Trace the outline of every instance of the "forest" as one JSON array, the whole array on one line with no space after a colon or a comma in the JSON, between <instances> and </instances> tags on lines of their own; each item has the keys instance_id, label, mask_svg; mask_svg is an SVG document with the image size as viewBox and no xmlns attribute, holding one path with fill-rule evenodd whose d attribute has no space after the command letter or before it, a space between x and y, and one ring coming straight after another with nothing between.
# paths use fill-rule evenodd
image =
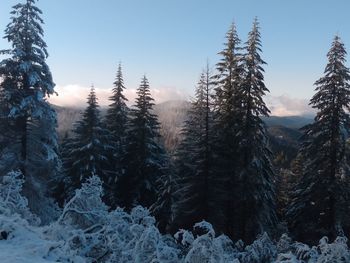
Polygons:
<instances>
[{"instance_id":1,"label":"forest","mask_svg":"<svg viewBox=\"0 0 350 263\"><path fill-rule=\"evenodd\" d=\"M189 103L174 149L170 150L162 133L159 118L154 109L155 105L147 75L141 76L136 101L127 107L123 67L118 65L108 108L103 114L93 85L86 100L86 106L72 129L59 139L56 106L49 103L48 98L56 94L54 81L47 60L48 48L44 40L42 12L36 5L37 0L25 0L13 7L3 36L12 48L0 51L0 262L229 262L233 263L312 262L350 262L350 252L347 238L350 232L350 146L349 142L350 122L350 73L346 63L347 53L340 36L336 35L331 43L323 76L314 82L315 92L309 103L317 114L311 122L303 126L296 136L298 143L293 150L271 138L266 123L271 113L263 98L270 90L265 86L263 49L258 18L254 19L248 36L241 41L234 23L229 26L216 66L205 65L196 85L194 96Z\"/></svg>"}]
</instances>

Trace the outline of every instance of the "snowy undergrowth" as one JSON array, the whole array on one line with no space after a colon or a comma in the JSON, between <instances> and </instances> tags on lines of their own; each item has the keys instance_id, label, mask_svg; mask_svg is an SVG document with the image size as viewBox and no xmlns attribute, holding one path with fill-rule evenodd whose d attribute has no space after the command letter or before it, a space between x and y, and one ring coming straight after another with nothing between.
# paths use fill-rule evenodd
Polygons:
<instances>
[{"instance_id":1,"label":"snowy undergrowth","mask_svg":"<svg viewBox=\"0 0 350 263\"><path fill-rule=\"evenodd\" d=\"M173 236L167 235L162 235L157 228L155 220L149 213L147 209L137 206L129 214L119 208L110 212L101 199L102 191L101 182L97 176L90 178L66 205L57 221L45 226L39 226L39 219L28 210L26 198L21 195L23 180L20 173L12 172L2 178L0 185L0 229L1 233L0 244L0 254L1 262L105 262L165 263L186 262L259 263L305 263L350 262L350 254L346 238L340 237L330 244L327 238L321 239L318 246L311 247L298 242L293 242L287 235L283 235L278 242L273 242L267 234L262 234L252 245L245 246L242 241L234 242L224 235L217 236L210 223L204 221L196 224L192 231L181 230Z\"/></svg>"}]
</instances>

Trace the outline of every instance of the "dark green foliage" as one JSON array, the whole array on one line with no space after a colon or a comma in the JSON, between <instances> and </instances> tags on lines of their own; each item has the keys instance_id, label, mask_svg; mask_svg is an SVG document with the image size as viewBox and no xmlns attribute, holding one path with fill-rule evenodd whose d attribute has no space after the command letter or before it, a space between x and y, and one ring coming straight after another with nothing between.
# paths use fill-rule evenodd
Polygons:
<instances>
[{"instance_id":1,"label":"dark green foliage","mask_svg":"<svg viewBox=\"0 0 350 263\"><path fill-rule=\"evenodd\" d=\"M166 166L162 169L162 175L158 178L156 182L157 192L157 197L155 202L151 205L150 210L152 214L156 218L157 222L157 226L159 230L163 233L170 233L173 220L173 206L175 202L174 193L176 186L176 176L174 173L174 168L171 164L171 161L167 159L167 155L164 155L165 161Z\"/></svg>"},{"instance_id":2,"label":"dark green foliage","mask_svg":"<svg viewBox=\"0 0 350 263\"><path fill-rule=\"evenodd\" d=\"M208 65L206 69L202 74L196 89L196 94L182 132L183 139L177 151L176 159L178 179L176 197L176 202L174 206L174 216L173 229L184 228L190 229L196 222L204 220L212 222L217 211L214 193L212 182L213 171L212 150L212 113L211 93L212 83Z\"/></svg>"},{"instance_id":3,"label":"dark green foliage","mask_svg":"<svg viewBox=\"0 0 350 263\"><path fill-rule=\"evenodd\" d=\"M68 177L65 181L67 182L65 187L66 193L66 198L71 197L76 189L84 182L93 175L96 175L100 177L104 183L104 188L107 192L109 189L109 178L114 176L114 172L112 170L108 170L110 166L108 157L108 153L112 150L112 146L110 144L110 135L108 131L101 122L100 112L95 93L94 88L92 88L87 100L88 105L82 115L82 119L75 124L75 128L73 131L73 137L65 143L63 150L65 172Z\"/></svg>"},{"instance_id":4,"label":"dark green foliage","mask_svg":"<svg viewBox=\"0 0 350 263\"><path fill-rule=\"evenodd\" d=\"M239 193L232 190L235 183L235 165L234 161L237 156L236 148L238 143L236 139L236 130L238 125L240 125L240 120L238 119L237 110L240 106L237 96L238 88L242 81L242 73L243 73L241 48L239 46L241 41L238 37L235 25L233 23L226 35L227 42L223 51L219 53L222 57L220 61L217 65L217 75L213 78L215 81L215 88L214 101L215 105L214 112L213 143L214 161L214 165L215 175L212 183L215 189L215 193L217 200L221 200L216 205L217 209L216 218L213 223L216 228L222 232L232 235L233 232L231 220L233 216L233 200L239 199Z\"/></svg>"},{"instance_id":5,"label":"dark green foliage","mask_svg":"<svg viewBox=\"0 0 350 263\"><path fill-rule=\"evenodd\" d=\"M59 150L60 157L63 165L59 171L56 176L49 181L49 186L50 196L52 196L59 206L62 207L65 205L67 195L69 190L72 190L69 185L71 181L70 177L66 173L68 168L72 166L73 162L70 155L70 147L72 147L73 139L69 137L68 133L66 133L60 145Z\"/></svg>"},{"instance_id":6,"label":"dark green foliage","mask_svg":"<svg viewBox=\"0 0 350 263\"><path fill-rule=\"evenodd\" d=\"M240 198L233 208L239 214L238 227L234 233L246 240L251 240L255 239L256 235L264 231L271 231L276 223L277 219L275 211L275 188L274 190L275 176L271 161L271 154L268 144L265 126L260 116L268 116L270 112L263 100L264 95L269 92L264 83L263 69L262 65L267 64L260 58L261 46L260 35L258 21L255 19L252 30L249 34L245 48L246 52L243 61L244 71L242 83L238 87L237 96L241 106L237 109L241 125L237 125L236 138L238 143L236 150L239 155L236 162L237 176L237 190L240 194Z\"/></svg>"},{"instance_id":7,"label":"dark green foliage","mask_svg":"<svg viewBox=\"0 0 350 263\"><path fill-rule=\"evenodd\" d=\"M121 65L119 64L115 82L113 83L114 87L112 91L112 96L109 98L112 103L109 106L106 116L106 126L110 131L113 138L113 143L115 143L118 148L122 148L125 138L127 121L128 121L128 109L126 105L127 100L123 94L125 88L123 78Z\"/></svg>"},{"instance_id":8,"label":"dark green foliage","mask_svg":"<svg viewBox=\"0 0 350 263\"><path fill-rule=\"evenodd\" d=\"M271 126L267 127L267 131L271 149L274 155L274 159L273 162L276 169L290 169L291 165L297 154L299 146L299 140L302 134L299 130L285 127L283 126Z\"/></svg>"},{"instance_id":9,"label":"dark green foliage","mask_svg":"<svg viewBox=\"0 0 350 263\"><path fill-rule=\"evenodd\" d=\"M166 173L167 166L165 155L165 151L160 142L159 127L157 116L152 113L153 104L153 98L151 97L149 84L147 78L144 76L137 91L136 105L131 110L131 115L128 127L127 142L125 159L126 167L126 173L120 179L118 185L118 192L120 195L121 205L129 209L136 205L141 205L145 207L150 207L157 199L158 192L157 185L157 180Z\"/></svg>"},{"instance_id":10,"label":"dark green foliage","mask_svg":"<svg viewBox=\"0 0 350 263\"><path fill-rule=\"evenodd\" d=\"M125 163L122 161L125 160L126 142L126 133L128 118L128 108L126 105L127 100L123 94L125 88L123 78L121 65L119 64L115 82L113 83L114 87L112 91L112 96L109 98L112 103L109 105L106 116L105 121L106 126L111 136L110 144L112 147L112 151L108 153L109 161L111 165L110 169L115 171L115 177L109 177L108 184L111 190L106 193L107 197L107 202L110 206L115 207L119 204L118 195L118 191L117 186L118 176L122 176L125 169Z\"/></svg>"},{"instance_id":11,"label":"dark green foliage","mask_svg":"<svg viewBox=\"0 0 350 263\"><path fill-rule=\"evenodd\" d=\"M241 49L236 46L240 43L233 25L227 36L227 48L222 52L223 58L217 66L218 74L217 78L215 120L215 156L216 174L215 178L217 187L215 192L222 196L220 208L223 212L222 231L235 239L242 239L246 241L252 241L260 232L272 230L277 220L275 209L274 171L270 160L271 153L268 147L268 140L264 124L261 117L268 116L269 112L262 98L268 91L264 84L263 70L262 66L266 63L260 58L261 44L258 23L256 20L245 44L246 53L242 55L237 52Z\"/></svg>"},{"instance_id":12,"label":"dark green foliage","mask_svg":"<svg viewBox=\"0 0 350 263\"><path fill-rule=\"evenodd\" d=\"M318 111L313 123L304 127L300 152L303 162L300 171L301 179L295 188L292 201L287 214L292 232L299 241L314 242L323 236L335 237L343 229L349 230L349 222L347 218L349 214L349 169L345 143L349 133L349 117L348 113L350 102L349 70L345 65L346 52L343 44L337 35L327 56L328 60L324 76L315 82L316 92L309 104Z\"/></svg>"}]
</instances>

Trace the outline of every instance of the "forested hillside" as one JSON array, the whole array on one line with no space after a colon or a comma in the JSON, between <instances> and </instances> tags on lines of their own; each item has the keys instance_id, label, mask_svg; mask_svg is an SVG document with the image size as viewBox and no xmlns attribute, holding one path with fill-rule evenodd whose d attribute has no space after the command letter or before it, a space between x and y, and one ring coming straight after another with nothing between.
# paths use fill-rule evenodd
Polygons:
<instances>
[{"instance_id":1,"label":"forested hillside","mask_svg":"<svg viewBox=\"0 0 350 263\"><path fill-rule=\"evenodd\" d=\"M154 112L158 117L161 125L160 128L160 132L166 148L172 154L181 140L181 131L191 106L190 102L186 101L182 101L169 101L154 105ZM311 123L312 119L300 116L288 116L284 117L280 116L271 116L263 119L268 128L268 132L272 138L282 142L282 141L287 140L283 142L286 146L297 147L299 137L301 136L301 132L298 130L305 125ZM75 122L79 120L81 113L84 109L69 107L64 107L53 105L53 107L57 113L58 128L57 129L59 139L63 139L67 134L69 135ZM106 113L106 108L101 108L101 114L103 117Z\"/></svg>"},{"instance_id":2,"label":"forested hillside","mask_svg":"<svg viewBox=\"0 0 350 263\"><path fill-rule=\"evenodd\" d=\"M47 99L56 93L55 84L47 61L48 49L44 39L42 12L37 6L37 0L25 0L13 7L4 35L11 48L0 51L0 262L242 262L350 262L350 251L347 245L350 232L350 171L349 167L350 99L350 74L345 46L339 36L335 36L330 46L324 73L315 83L315 89L309 105L317 112L313 119L300 116L288 117L272 116L264 97L270 92L265 83L265 61L259 20L255 18L247 36L241 40L235 22L229 26L216 66L206 64L199 75L191 101L172 101L156 105L152 92L152 76L140 75L135 101L129 102L125 94L128 87L121 62L116 69L108 106L102 110L93 84L90 89L84 109L65 108L51 105Z\"/></svg>"}]
</instances>

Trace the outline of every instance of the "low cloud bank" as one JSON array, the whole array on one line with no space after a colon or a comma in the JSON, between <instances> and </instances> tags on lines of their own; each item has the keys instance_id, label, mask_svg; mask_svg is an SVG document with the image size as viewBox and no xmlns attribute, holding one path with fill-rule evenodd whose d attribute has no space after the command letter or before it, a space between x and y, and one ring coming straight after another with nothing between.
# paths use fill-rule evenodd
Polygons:
<instances>
[{"instance_id":1,"label":"low cloud bank","mask_svg":"<svg viewBox=\"0 0 350 263\"><path fill-rule=\"evenodd\" d=\"M294 98L285 94L286 95L276 96L269 95L265 97L266 104L267 104L271 111L271 115L278 116L313 115L315 111L308 105L309 101L305 99ZM63 86L57 84L56 89L58 96L51 96L48 100L52 103L60 106L71 107L85 107L86 103L86 99L91 88L78 85L72 84ZM150 90L155 101L155 103L161 103L170 100L188 100L190 96L184 91L176 88L166 87L154 88ZM99 88L95 88L98 99L100 105L104 107L110 104L109 98L111 95L111 89ZM137 96L136 89L127 89L123 92L128 100L128 105L133 105Z\"/></svg>"},{"instance_id":2,"label":"low cloud bank","mask_svg":"<svg viewBox=\"0 0 350 263\"><path fill-rule=\"evenodd\" d=\"M80 85L72 84L70 85L64 85L66 86L57 85L55 89L58 95L54 95L49 98L50 103L55 104L60 106L73 107L84 107L86 104L87 97L90 91L90 87L85 87ZM161 103L170 100L187 100L189 97L185 92L176 88L166 87L162 87L164 88L151 89L151 93L156 103ZM106 106L110 104L109 98L111 95L112 90L103 88L95 88L96 93L98 98L98 101L101 106ZM137 96L136 89L125 89L124 94L128 100L128 105L133 105Z\"/></svg>"},{"instance_id":3,"label":"low cloud bank","mask_svg":"<svg viewBox=\"0 0 350 263\"><path fill-rule=\"evenodd\" d=\"M292 116L309 115L313 115L316 111L310 107L312 106L309 106L309 100L290 97L289 95L274 96L268 95L265 99L266 103L271 111L271 115L278 116Z\"/></svg>"}]
</instances>

